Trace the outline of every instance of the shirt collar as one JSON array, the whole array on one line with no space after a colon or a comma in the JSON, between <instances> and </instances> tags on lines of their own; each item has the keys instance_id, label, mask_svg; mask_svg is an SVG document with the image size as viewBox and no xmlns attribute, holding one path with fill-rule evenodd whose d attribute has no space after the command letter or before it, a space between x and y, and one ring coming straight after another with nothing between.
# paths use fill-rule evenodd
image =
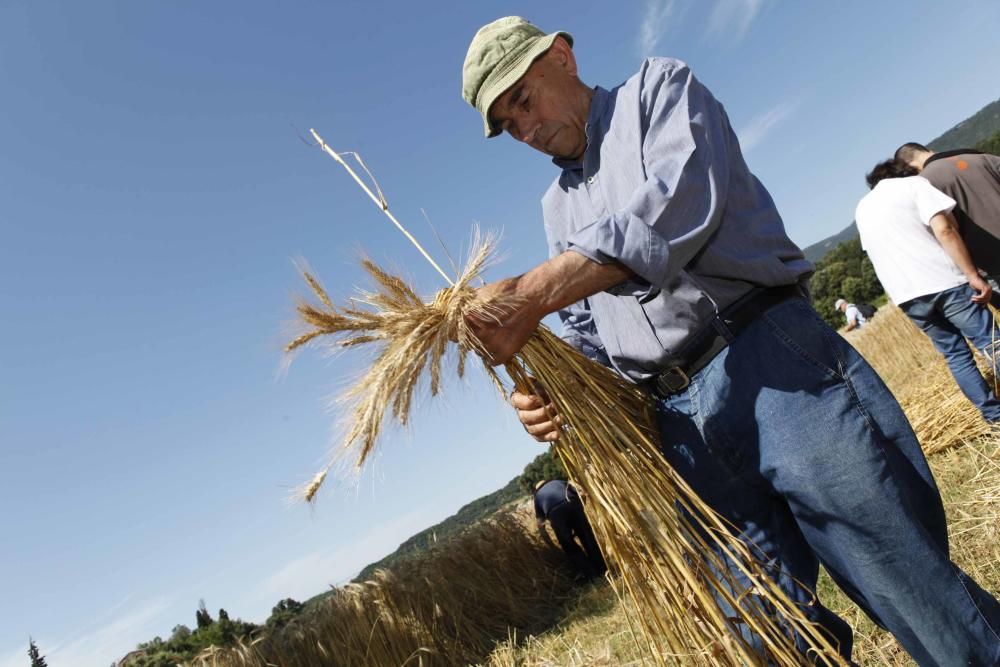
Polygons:
<instances>
[{"instance_id":1,"label":"shirt collar","mask_svg":"<svg viewBox=\"0 0 1000 667\"><path fill-rule=\"evenodd\" d=\"M587 138L587 146L583 155L585 161L587 152L593 144L594 134L605 111L607 104L609 92L599 86L595 86L591 102L585 131ZM583 160L570 160L559 158L553 158L552 162L562 170L582 170L584 165Z\"/></svg>"},{"instance_id":2,"label":"shirt collar","mask_svg":"<svg viewBox=\"0 0 1000 667\"><path fill-rule=\"evenodd\" d=\"M975 149L963 148L945 151L936 152L932 155L928 157L924 164L924 166L934 161L941 159L967 154L981 154L982 152Z\"/></svg>"}]
</instances>

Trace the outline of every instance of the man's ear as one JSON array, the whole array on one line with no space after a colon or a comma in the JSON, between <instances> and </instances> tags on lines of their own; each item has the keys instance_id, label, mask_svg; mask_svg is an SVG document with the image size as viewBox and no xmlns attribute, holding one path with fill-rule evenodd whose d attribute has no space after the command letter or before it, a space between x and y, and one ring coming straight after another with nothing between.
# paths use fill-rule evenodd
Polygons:
<instances>
[{"instance_id":1,"label":"man's ear","mask_svg":"<svg viewBox=\"0 0 1000 667\"><path fill-rule=\"evenodd\" d=\"M549 50L550 54L554 58L554 62L567 71L572 76L577 76L577 66L572 48L566 40L561 36L557 36Z\"/></svg>"}]
</instances>

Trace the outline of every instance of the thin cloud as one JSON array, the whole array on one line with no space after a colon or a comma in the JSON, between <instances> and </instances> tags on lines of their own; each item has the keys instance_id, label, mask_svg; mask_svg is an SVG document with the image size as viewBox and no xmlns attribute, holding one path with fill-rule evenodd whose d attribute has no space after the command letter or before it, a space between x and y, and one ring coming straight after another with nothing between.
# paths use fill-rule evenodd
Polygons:
<instances>
[{"instance_id":1,"label":"thin cloud","mask_svg":"<svg viewBox=\"0 0 1000 667\"><path fill-rule=\"evenodd\" d=\"M49 664L56 665L70 665L82 667L102 667L115 661L134 648L139 642L151 639L163 622L162 617L169 607L166 599L153 599L135 608L126 610L114 620L63 644L54 644L44 640L39 636L35 637L37 645ZM0 667L24 667L28 660L27 656L28 642L26 637L22 648L0 657Z\"/></svg>"},{"instance_id":2,"label":"thin cloud","mask_svg":"<svg viewBox=\"0 0 1000 667\"><path fill-rule=\"evenodd\" d=\"M730 39L739 40L747 33L764 6L765 0L716 0L708 21L707 34L711 36L719 36L723 35Z\"/></svg>"},{"instance_id":3,"label":"thin cloud","mask_svg":"<svg viewBox=\"0 0 1000 667\"><path fill-rule=\"evenodd\" d=\"M743 151L748 152L763 141L773 130L787 120L798 109L798 102L784 102L771 109L751 119L737 134Z\"/></svg>"},{"instance_id":4,"label":"thin cloud","mask_svg":"<svg viewBox=\"0 0 1000 667\"><path fill-rule=\"evenodd\" d=\"M25 638L23 648L16 648L0 658L0 667L24 667L28 662L28 649L29 645L27 637ZM47 656L47 652L43 646L39 646L41 654Z\"/></svg>"},{"instance_id":5,"label":"thin cloud","mask_svg":"<svg viewBox=\"0 0 1000 667\"><path fill-rule=\"evenodd\" d=\"M637 48L641 56L646 57L654 54L660 39L667 30L667 21L676 14L678 0L647 0L643 19L640 27Z\"/></svg>"},{"instance_id":6,"label":"thin cloud","mask_svg":"<svg viewBox=\"0 0 1000 667\"><path fill-rule=\"evenodd\" d=\"M424 511L412 512L376 527L350 544L335 548L319 550L294 559L262 582L257 591L257 597L275 602L285 598L305 599L326 591L330 585L338 585L353 576L368 564L383 557L394 550L402 542L433 519Z\"/></svg>"}]
</instances>

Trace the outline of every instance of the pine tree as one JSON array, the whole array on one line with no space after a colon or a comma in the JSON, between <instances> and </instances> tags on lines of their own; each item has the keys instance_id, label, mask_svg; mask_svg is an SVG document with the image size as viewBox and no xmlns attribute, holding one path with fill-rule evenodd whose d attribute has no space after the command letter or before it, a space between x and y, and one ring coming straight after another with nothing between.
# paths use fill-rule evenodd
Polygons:
<instances>
[{"instance_id":1,"label":"pine tree","mask_svg":"<svg viewBox=\"0 0 1000 667\"><path fill-rule=\"evenodd\" d=\"M224 608L220 608L217 621L220 637L223 645L228 645L232 643L236 636L236 626L233 622Z\"/></svg>"},{"instance_id":2,"label":"pine tree","mask_svg":"<svg viewBox=\"0 0 1000 667\"><path fill-rule=\"evenodd\" d=\"M29 647L28 654L31 659L31 667L48 667L44 657L40 653L38 648L33 639L29 637Z\"/></svg>"},{"instance_id":3,"label":"pine tree","mask_svg":"<svg viewBox=\"0 0 1000 667\"><path fill-rule=\"evenodd\" d=\"M196 613L196 618L197 628L200 629L205 628L213 624L214 622L210 614L207 609L203 598L200 602L199 607Z\"/></svg>"}]
</instances>

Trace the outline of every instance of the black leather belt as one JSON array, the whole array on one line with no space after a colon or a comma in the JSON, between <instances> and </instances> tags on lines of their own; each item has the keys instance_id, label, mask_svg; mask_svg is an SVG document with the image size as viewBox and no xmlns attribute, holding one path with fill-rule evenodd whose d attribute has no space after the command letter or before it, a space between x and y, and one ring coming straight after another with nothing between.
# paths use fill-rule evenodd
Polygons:
<instances>
[{"instance_id":1,"label":"black leather belt","mask_svg":"<svg viewBox=\"0 0 1000 667\"><path fill-rule=\"evenodd\" d=\"M765 311L778 304L793 298L805 298L805 293L799 285L755 289L726 308L684 346L677 356L677 360L657 376L649 380L651 391L662 398L681 392L689 386L691 377L704 367L723 349Z\"/></svg>"}]
</instances>

